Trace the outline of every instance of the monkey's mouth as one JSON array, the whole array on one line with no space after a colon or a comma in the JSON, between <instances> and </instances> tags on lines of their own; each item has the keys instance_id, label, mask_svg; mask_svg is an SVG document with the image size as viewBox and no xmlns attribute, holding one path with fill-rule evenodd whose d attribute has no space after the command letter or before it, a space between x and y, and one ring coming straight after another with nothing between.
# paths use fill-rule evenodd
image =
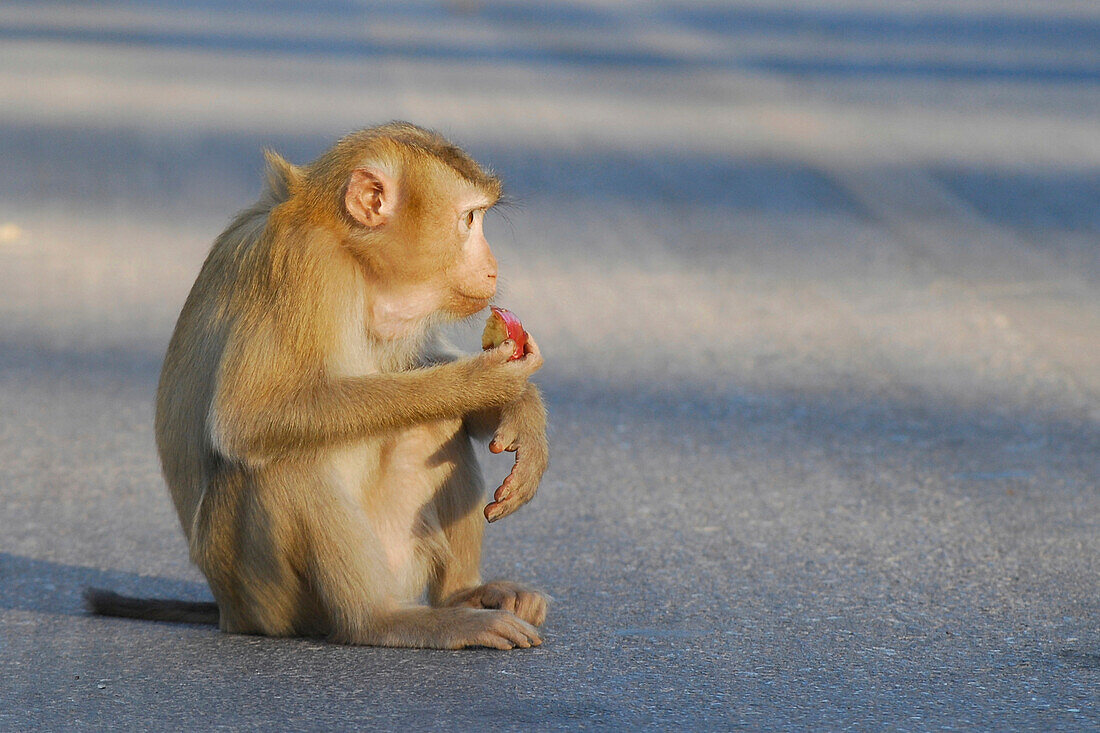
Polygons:
<instances>
[{"instance_id":1,"label":"monkey's mouth","mask_svg":"<svg viewBox=\"0 0 1100 733\"><path fill-rule=\"evenodd\" d=\"M455 293L463 300L472 303L476 302L481 304L481 308L485 308L496 294L496 289L490 290L478 292L458 291Z\"/></svg>"},{"instance_id":2,"label":"monkey's mouth","mask_svg":"<svg viewBox=\"0 0 1100 733\"><path fill-rule=\"evenodd\" d=\"M471 316L485 309L491 302L492 296L478 296L461 293L456 293L455 301L452 308L454 312L459 313L463 317Z\"/></svg>"}]
</instances>

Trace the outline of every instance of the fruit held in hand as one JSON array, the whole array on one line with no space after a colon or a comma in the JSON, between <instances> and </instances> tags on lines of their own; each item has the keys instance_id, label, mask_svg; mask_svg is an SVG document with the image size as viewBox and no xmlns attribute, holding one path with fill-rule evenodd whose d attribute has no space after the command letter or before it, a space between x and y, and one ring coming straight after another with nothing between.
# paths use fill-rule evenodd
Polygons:
<instances>
[{"instance_id":1,"label":"fruit held in hand","mask_svg":"<svg viewBox=\"0 0 1100 733\"><path fill-rule=\"evenodd\" d=\"M515 348L509 360L516 360L523 356L528 335L517 316L508 310L491 305L491 313L486 322L482 337L482 346L484 350L495 348L508 339L512 339L515 343Z\"/></svg>"}]
</instances>

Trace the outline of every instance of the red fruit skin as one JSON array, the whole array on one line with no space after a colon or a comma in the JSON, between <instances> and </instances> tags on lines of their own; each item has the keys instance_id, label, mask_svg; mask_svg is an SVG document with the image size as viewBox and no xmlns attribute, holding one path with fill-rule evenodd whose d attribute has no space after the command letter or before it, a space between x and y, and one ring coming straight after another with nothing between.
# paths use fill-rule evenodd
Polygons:
<instances>
[{"instance_id":1,"label":"red fruit skin","mask_svg":"<svg viewBox=\"0 0 1100 733\"><path fill-rule=\"evenodd\" d=\"M515 341L515 348L512 355L508 360L516 360L522 358L525 348L528 336L519 319L516 315L507 309L491 306L491 312L504 323L507 333L507 338Z\"/></svg>"}]
</instances>

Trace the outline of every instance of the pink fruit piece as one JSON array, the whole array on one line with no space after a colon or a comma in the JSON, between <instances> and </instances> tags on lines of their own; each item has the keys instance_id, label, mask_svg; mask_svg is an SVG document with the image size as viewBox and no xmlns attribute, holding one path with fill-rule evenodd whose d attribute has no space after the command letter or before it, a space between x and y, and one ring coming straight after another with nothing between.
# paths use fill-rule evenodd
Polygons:
<instances>
[{"instance_id":1,"label":"pink fruit piece","mask_svg":"<svg viewBox=\"0 0 1100 733\"><path fill-rule=\"evenodd\" d=\"M515 348L509 360L516 360L523 356L528 336L517 316L507 309L491 306L491 313L486 322L482 337L482 347L486 350L497 347L507 339L515 341Z\"/></svg>"}]
</instances>

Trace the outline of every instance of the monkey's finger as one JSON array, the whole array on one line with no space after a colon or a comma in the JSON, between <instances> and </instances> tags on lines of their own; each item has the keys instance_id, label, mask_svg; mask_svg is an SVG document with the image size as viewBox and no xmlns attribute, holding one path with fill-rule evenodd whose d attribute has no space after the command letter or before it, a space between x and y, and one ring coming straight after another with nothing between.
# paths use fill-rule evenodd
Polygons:
<instances>
[{"instance_id":1,"label":"monkey's finger","mask_svg":"<svg viewBox=\"0 0 1100 733\"><path fill-rule=\"evenodd\" d=\"M512 469L494 493L494 501L499 502L507 500L512 492L512 486L517 471L518 463L513 465Z\"/></svg>"},{"instance_id":2,"label":"monkey's finger","mask_svg":"<svg viewBox=\"0 0 1100 733\"><path fill-rule=\"evenodd\" d=\"M498 432L490 444L489 448L492 453L497 454L505 451L514 452L518 450L518 438L509 439L506 435L502 435L502 430Z\"/></svg>"},{"instance_id":3,"label":"monkey's finger","mask_svg":"<svg viewBox=\"0 0 1100 733\"><path fill-rule=\"evenodd\" d=\"M524 648L541 644L541 639L536 629L530 624L507 611L494 611L493 618L488 630L492 633L502 637L517 646Z\"/></svg>"},{"instance_id":4,"label":"monkey's finger","mask_svg":"<svg viewBox=\"0 0 1100 733\"><path fill-rule=\"evenodd\" d=\"M515 342L509 338L496 347L482 351L480 355L477 357L491 364L505 364L510 361L515 349Z\"/></svg>"},{"instance_id":5,"label":"monkey's finger","mask_svg":"<svg viewBox=\"0 0 1100 733\"><path fill-rule=\"evenodd\" d=\"M520 460L520 454L517 452L517 459L511 471L500 486L494 493L494 501L485 507L485 516L491 523L515 511L530 500L536 493L546 462L536 465L535 461Z\"/></svg>"},{"instance_id":6,"label":"monkey's finger","mask_svg":"<svg viewBox=\"0 0 1100 733\"><path fill-rule=\"evenodd\" d=\"M484 513L488 521L492 523L513 513L526 502L517 502L509 499L490 503L484 508Z\"/></svg>"},{"instance_id":7,"label":"monkey's finger","mask_svg":"<svg viewBox=\"0 0 1100 733\"><path fill-rule=\"evenodd\" d=\"M513 426L506 424L502 424L498 428L489 446L490 451L495 454L505 451L515 451L518 444L518 432Z\"/></svg>"},{"instance_id":8,"label":"monkey's finger","mask_svg":"<svg viewBox=\"0 0 1100 733\"><path fill-rule=\"evenodd\" d=\"M500 501L493 502L486 506L484 511L485 515L489 522L494 522L515 512L522 506L527 503L527 498L518 498L510 496Z\"/></svg>"},{"instance_id":9,"label":"monkey's finger","mask_svg":"<svg viewBox=\"0 0 1100 733\"><path fill-rule=\"evenodd\" d=\"M524 356L533 355L541 361L543 358L540 350L534 338L528 333L528 337L524 349Z\"/></svg>"},{"instance_id":10,"label":"monkey's finger","mask_svg":"<svg viewBox=\"0 0 1100 733\"><path fill-rule=\"evenodd\" d=\"M515 640L517 645L525 648L529 646L537 646L541 644L542 640L537 630L534 626L523 620L513 614L509 613L507 628L509 633L508 638Z\"/></svg>"},{"instance_id":11,"label":"monkey's finger","mask_svg":"<svg viewBox=\"0 0 1100 733\"><path fill-rule=\"evenodd\" d=\"M514 642L514 646L520 648L529 648L532 646L532 642L524 635L519 640Z\"/></svg>"},{"instance_id":12,"label":"monkey's finger","mask_svg":"<svg viewBox=\"0 0 1100 733\"><path fill-rule=\"evenodd\" d=\"M511 471L495 494L493 499L502 500L507 500L518 497L526 502L535 494L542 476L548 464L545 455L538 451L530 451L525 448L516 450L516 459Z\"/></svg>"},{"instance_id":13,"label":"monkey's finger","mask_svg":"<svg viewBox=\"0 0 1100 733\"><path fill-rule=\"evenodd\" d=\"M545 620L547 604L546 598L542 594L528 591L522 591L517 596L515 614L520 618L536 626L541 625Z\"/></svg>"},{"instance_id":14,"label":"monkey's finger","mask_svg":"<svg viewBox=\"0 0 1100 733\"><path fill-rule=\"evenodd\" d=\"M529 648L532 644L530 640L525 635L517 633L506 633L497 630L484 632L478 637L479 642L484 646L493 648L509 650L517 647L522 648Z\"/></svg>"},{"instance_id":15,"label":"monkey's finger","mask_svg":"<svg viewBox=\"0 0 1100 733\"><path fill-rule=\"evenodd\" d=\"M540 596L541 602L537 607L534 619L529 622L536 626L540 626L545 622L549 604L546 599Z\"/></svg>"},{"instance_id":16,"label":"monkey's finger","mask_svg":"<svg viewBox=\"0 0 1100 733\"><path fill-rule=\"evenodd\" d=\"M491 442L489 446L490 453L498 454L505 451L514 452L518 449L518 439L514 439L510 441L505 437L501 437L500 432Z\"/></svg>"},{"instance_id":17,"label":"monkey's finger","mask_svg":"<svg viewBox=\"0 0 1100 733\"><path fill-rule=\"evenodd\" d=\"M516 645L510 638L491 631L485 631L474 637L470 646L481 646L503 650L509 650L514 649Z\"/></svg>"},{"instance_id":18,"label":"monkey's finger","mask_svg":"<svg viewBox=\"0 0 1100 733\"><path fill-rule=\"evenodd\" d=\"M496 521L512 513L518 507L509 507L508 503L500 502L490 502L484 509L484 514L487 520L491 523Z\"/></svg>"},{"instance_id":19,"label":"monkey's finger","mask_svg":"<svg viewBox=\"0 0 1100 733\"><path fill-rule=\"evenodd\" d=\"M529 376L542 367L544 361L538 346L533 339L529 338L525 346L523 356L514 362L523 367Z\"/></svg>"}]
</instances>

